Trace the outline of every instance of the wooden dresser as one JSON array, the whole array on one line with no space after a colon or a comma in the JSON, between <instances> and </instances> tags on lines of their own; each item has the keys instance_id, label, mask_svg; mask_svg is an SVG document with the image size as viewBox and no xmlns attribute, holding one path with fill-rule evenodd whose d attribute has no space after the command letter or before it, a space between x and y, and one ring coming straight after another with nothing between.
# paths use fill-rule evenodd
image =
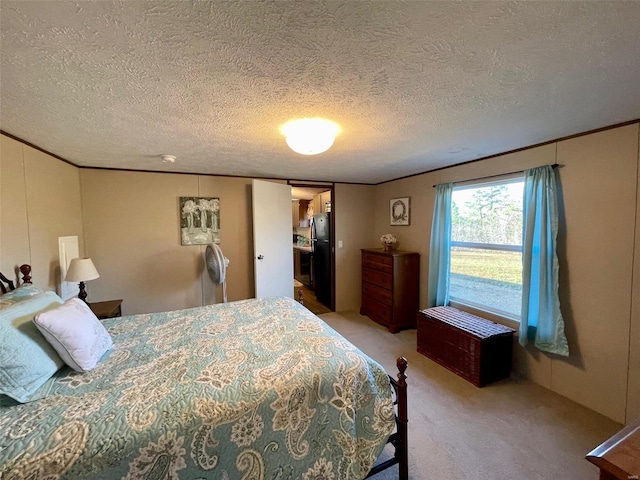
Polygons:
<instances>
[{"instance_id":1,"label":"wooden dresser","mask_svg":"<svg viewBox=\"0 0 640 480\"><path fill-rule=\"evenodd\" d=\"M362 292L360 314L365 315L388 328L390 332L395 333L403 329L416 327L416 314L419 308L419 254L415 252L397 251L387 252L381 249L362 249Z\"/></svg>"},{"instance_id":2,"label":"wooden dresser","mask_svg":"<svg viewBox=\"0 0 640 480\"><path fill-rule=\"evenodd\" d=\"M93 302L88 305L98 319L105 319L118 317L122 317L122 313L121 306L123 301L121 298L116 300L112 300L100 302Z\"/></svg>"},{"instance_id":3,"label":"wooden dresser","mask_svg":"<svg viewBox=\"0 0 640 480\"><path fill-rule=\"evenodd\" d=\"M590 452L586 457L588 461L599 467L600 472L599 480L631 480L640 478L640 418L630 424Z\"/></svg>"}]
</instances>

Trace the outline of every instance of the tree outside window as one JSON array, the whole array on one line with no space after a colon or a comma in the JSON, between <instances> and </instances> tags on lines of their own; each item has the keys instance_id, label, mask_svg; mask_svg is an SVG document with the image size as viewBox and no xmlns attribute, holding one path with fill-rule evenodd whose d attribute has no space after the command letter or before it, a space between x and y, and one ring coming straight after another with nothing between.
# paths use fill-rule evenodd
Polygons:
<instances>
[{"instance_id":1,"label":"tree outside window","mask_svg":"<svg viewBox=\"0 0 640 480\"><path fill-rule=\"evenodd\" d=\"M522 178L479 184L455 188L452 197L452 239L450 277L450 300L517 320L520 314L522 291L522 195L524 183Z\"/></svg>"}]
</instances>

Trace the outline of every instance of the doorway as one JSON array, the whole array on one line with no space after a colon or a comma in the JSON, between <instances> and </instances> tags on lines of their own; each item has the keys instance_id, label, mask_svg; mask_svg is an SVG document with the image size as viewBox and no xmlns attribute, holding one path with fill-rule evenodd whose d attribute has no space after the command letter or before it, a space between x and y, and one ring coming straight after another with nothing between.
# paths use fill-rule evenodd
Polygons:
<instances>
[{"instance_id":1,"label":"doorway","mask_svg":"<svg viewBox=\"0 0 640 480\"><path fill-rule=\"evenodd\" d=\"M305 306L314 313L319 314L335 310L335 227L334 213L335 209L334 184L313 184L290 181L292 189L292 206L294 277L295 292L302 291Z\"/></svg>"}]
</instances>

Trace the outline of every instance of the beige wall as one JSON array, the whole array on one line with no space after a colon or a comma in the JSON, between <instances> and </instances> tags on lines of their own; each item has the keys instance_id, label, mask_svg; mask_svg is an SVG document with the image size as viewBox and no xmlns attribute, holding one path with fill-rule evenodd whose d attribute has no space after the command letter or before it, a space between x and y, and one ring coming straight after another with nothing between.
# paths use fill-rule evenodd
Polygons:
<instances>
[{"instance_id":1,"label":"beige wall","mask_svg":"<svg viewBox=\"0 0 640 480\"><path fill-rule=\"evenodd\" d=\"M24 174L23 144L1 134L0 139L0 271L9 276L21 263L31 263L29 243L27 213L26 190Z\"/></svg>"},{"instance_id":2,"label":"beige wall","mask_svg":"<svg viewBox=\"0 0 640 480\"><path fill-rule=\"evenodd\" d=\"M390 232L397 236L402 249L419 251L421 255L421 308L426 307L428 245L434 199L434 184L460 181L554 163L564 165L558 170L562 195L558 247L560 262L561 302L571 354L569 359L543 354L531 348L516 347L516 370L544 386L623 423L638 415L638 396L640 372L638 354L640 320L638 300L638 265L640 253L635 235L638 206L638 123L485 160L380 185L376 191L376 235ZM411 195L411 225L407 227L388 227L389 199ZM636 285L632 284L633 268L636 273ZM630 362L630 342L635 346ZM632 305L632 292L636 301Z\"/></svg>"},{"instance_id":3,"label":"beige wall","mask_svg":"<svg viewBox=\"0 0 640 480\"><path fill-rule=\"evenodd\" d=\"M90 283L89 300L97 301L123 297L123 314L131 314L173 310L220 302L221 288L214 285L204 270L203 261L204 246L182 246L180 242L179 221L179 196L215 196L221 199L221 247L230 261L227 280L229 300L248 298L254 295L251 212L251 180L242 178L82 169L81 173L87 255L91 256L102 277Z\"/></svg>"},{"instance_id":4,"label":"beige wall","mask_svg":"<svg viewBox=\"0 0 640 480\"><path fill-rule=\"evenodd\" d=\"M8 274L23 262L31 264L34 284L42 288L60 290L60 280L58 237L75 235L79 237L81 253L83 240L82 217L79 173L77 168L3 135L0 135L0 270Z\"/></svg>"},{"instance_id":5,"label":"beige wall","mask_svg":"<svg viewBox=\"0 0 640 480\"><path fill-rule=\"evenodd\" d=\"M245 178L199 176L199 195L220 197L221 207L221 218L220 245L226 257L231 261L227 270L228 296L229 301L255 297L252 213L252 180ZM211 296L215 293L214 286L207 273L203 271L204 304L216 303L222 300L222 290L218 287L217 298Z\"/></svg>"},{"instance_id":6,"label":"beige wall","mask_svg":"<svg viewBox=\"0 0 640 480\"><path fill-rule=\"evenodd\" d=\"M564 259L560 273L563 279L560 297L566 324L566 333L574 353L568 361L552 359L549 372L551 389L624 423L627 397L632 273L634 254L635 219L638 167L638 124L558 143L557 162L566 166L560 171L564 208L558 250L559 259Z\"/></svg>"},{"instance_id":7,"label":"beige wall","mask_svg":"<svg viewBox=\"0 0 640 480\"><path fill-rule=\"evenodd\" d=\"M251 179L232 177L81 169L81 181L87 256L91 256L102 277L88 283L89 301L123 298L123 314L131 314L180 309L221 301L221 287L215 287L204 270L202 262L204 246L180 246L178 200L179 196L218 196L221 202L221 247L230 261L227 277L229 301L254 297L253 245L251 201ZM336 240L343 240L344 249L336 249L336 305L338 310L358 309L360 300L360 249L373 245L374 186L340 185L336 192Z\"/></svg>"},{"instance_id":8,"label":"beige wall","mask_svg":"<svg viewBox=\"0 0 640 480\"><path fill-rule=\"evenodd\" d=\"M375 212L375 186L336 184L334 192L334 204L332 209L335 213L335 240L336 244L335 253L336 275L336 311L358 310L360 306L361 290L361 248L368 248L375 244L375 231L372 222ZM343 241L343 248L338 247L338 241Z\"/></svg>"},{"instance_id":9,"label":"beige wall","mask_svg":"<svg viewBox=\"0 0 640 480\"><path fill-rule=\"evenodd\" d=\"M636 196L635 229L635 238L631 314L629 358L627 406L626 419L627 423L640 418L640 128L638 128L638 174L637 178L638 192Z\"/></svg>"}]
</instances>

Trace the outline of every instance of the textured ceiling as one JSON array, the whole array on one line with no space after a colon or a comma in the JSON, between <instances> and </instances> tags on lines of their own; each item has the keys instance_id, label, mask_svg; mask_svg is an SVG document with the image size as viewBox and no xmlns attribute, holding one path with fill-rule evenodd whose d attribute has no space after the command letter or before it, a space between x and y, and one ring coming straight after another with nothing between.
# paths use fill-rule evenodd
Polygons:
<instances>
[{"instance_id":1,"label":"textured ceiling","mask_svg":"<svg viewBox=\"0 0 640 480\"><path fill-rule=\"evenodd\" d=\"M87 166L349 182L375 183L470 160L630 120L640 118L640 2L544 1L479 2L319 1L170 2L166 1L1 1L0 129L82 166ZM339 123L343 130L330 151L311 158L290 152L278 128L291 118L320 115ZM160 153L177 155L175 164L160 162Z\"/></svg>"}]
</instances>

